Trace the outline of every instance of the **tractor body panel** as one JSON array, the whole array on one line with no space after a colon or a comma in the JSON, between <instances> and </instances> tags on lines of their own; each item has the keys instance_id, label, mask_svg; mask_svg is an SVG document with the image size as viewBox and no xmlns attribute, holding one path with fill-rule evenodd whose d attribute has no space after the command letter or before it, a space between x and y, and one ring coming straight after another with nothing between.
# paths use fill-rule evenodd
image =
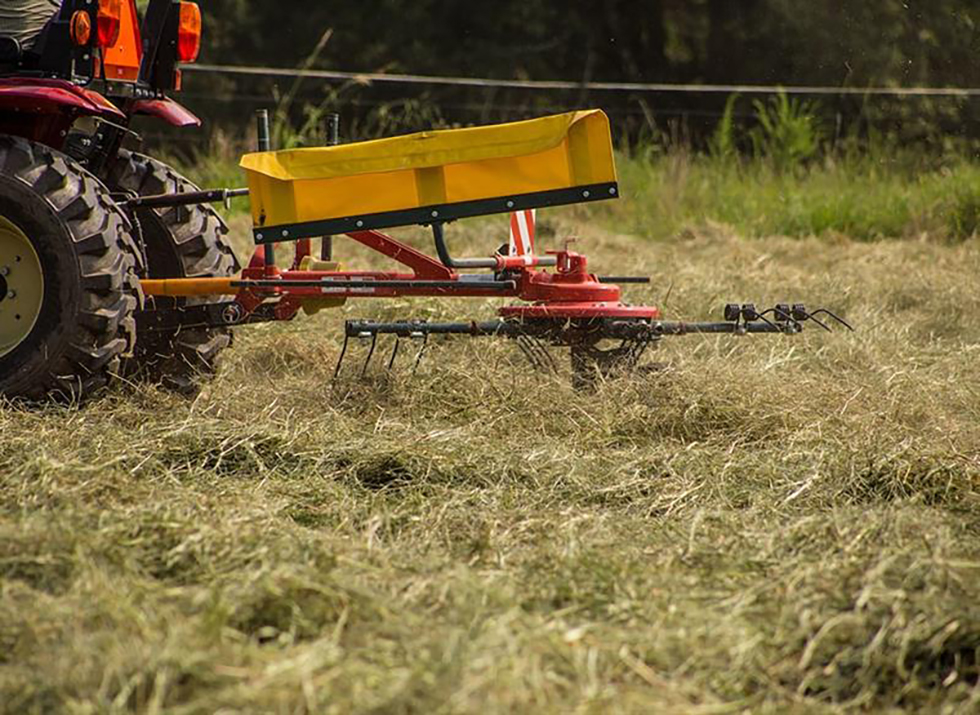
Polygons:
<instances>
[{"instance_id":1,"label":"tractor body panel","mask_svg":"<svg viewBox=\"0 0 980 715\"><path fill-rule=\"evenodd\" d=\"M0 133L23 137L59 149L63 146L68 130L79 117L91 116L103 118L115 123L127 121L126 115L111 102L96 92L86 89L66 80L25 77L0 78Z\"/></svg>"},{"instance_id":2,"label":"tractor body panel","mask_svg":"<svg viewBox=\"0 0 980 715\"><path fill-rule=\"evenodd\" d=\"M161 120L172 126L180 128L189 127L199 127L202 123L201 119L188 109L177 102L167 97L153 99L144 99L136 100L130 105L129 109L132 114L150 116Z\"/></svg>"}]
</instances>

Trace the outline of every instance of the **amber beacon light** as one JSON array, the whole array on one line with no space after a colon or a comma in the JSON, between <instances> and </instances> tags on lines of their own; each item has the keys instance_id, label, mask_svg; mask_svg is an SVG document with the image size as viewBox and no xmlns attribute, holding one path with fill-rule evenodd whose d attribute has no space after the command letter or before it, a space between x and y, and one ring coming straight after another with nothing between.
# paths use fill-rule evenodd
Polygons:
<instances>
[{"instance_id":1,"label":"amber beacon light","mask_svg":"<svg viewBox=\"0 0 980 715\"><path fill-rule=\"evenodd\" d=\"M83 47L88 45L90 41L92 32L92 22L89 13L84 11L76 11L72 17L70 27L72 41L76 46Z\"/></svg>"},{"instance_id":2,"label":"amber beacon light","mask_svg":"<svg viewBox=\"0 0 980 715\"><path fill-rule=\"evenodd\" d=\"M178 58L181 63L192 63L197 60L201 46L202 22L200 9L197 4L190 2L181 2L179 14L178 49Z\"/></svg>"}]
</instances>

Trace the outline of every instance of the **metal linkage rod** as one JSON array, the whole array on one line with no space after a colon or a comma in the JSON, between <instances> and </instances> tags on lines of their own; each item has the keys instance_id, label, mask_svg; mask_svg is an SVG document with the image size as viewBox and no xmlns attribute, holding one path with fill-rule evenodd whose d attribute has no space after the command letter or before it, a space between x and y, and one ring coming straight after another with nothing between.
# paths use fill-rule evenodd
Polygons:
<instances>
[{"instance_id":1,"label":"metal linkage rod","mask_svg":"<svg viewBox=\"0 0 980 715\"><path fill-rule=\"evenodd\" d=\"M437 254L441 262L448 268L461 269L488 268L493 269L497 267L497 261L493 258L465 258L455 259L451 257L445 241L443 226L442 222L435 222L431 225Z\"/></svg>"},{"instance_id":2,"label":"metal linkage rod","mask_svg":"<svg viewBox=\"0 0 980 715\"><path fill-rule=\"evenodd\" d=\"M446 267L456 269L496 269L499 265L497 259L493 257L483 258L452 258L445 240L443 222L433 222L432 229L435 246L438 258ZM536 258L536 265L541 266L557 266L557 256L541 256Z\"/></svg>"},{"instance_id":3,"label":"metal linkage rod","mask_svg":"<svg viewBox=\"0 0 980 715\"><path fill-rule=\"evenodd\" d=\"M232 198L245 196L250 193L246 187L237 189L218 189L169 194L145 196L137 196L121 202L132 208L144 207L149 208L160 208L212 203L225 202Z\"/></svg>"},{"instance_id":4,"label":"metal linkage rod","mask_svg":"<svg viewBox=\"0 0 980 715\"><path fill-rule=\"evenodd\" d=\"M466 282L458 280L425 280L403 279L382 280L304 279L248 279L231 282L231 288L301 288L348 289L352 290L376 288L393 289L428 289L445 290L476 289L494 291L512 291L516 289L515 281L492 281Z\"/></svg>"}]
</instances>

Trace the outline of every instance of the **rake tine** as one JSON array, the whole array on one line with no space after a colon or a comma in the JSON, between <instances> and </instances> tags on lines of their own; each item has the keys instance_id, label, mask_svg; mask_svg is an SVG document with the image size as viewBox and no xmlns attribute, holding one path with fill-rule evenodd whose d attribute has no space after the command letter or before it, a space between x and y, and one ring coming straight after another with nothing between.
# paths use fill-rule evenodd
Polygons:
<instances>
[{"instance_id":1,"label":"rake tine","mask_svg":"<svg viewBox=\"0 0 980 715\"><path fill-rule=\"evenodd\" d=\"M340 373L342 365L349 343L349 335L345 330L345 337L342 348L339 356L332 379L332 383L336 381Z\"/></svg>"},{"instance_id":2,"label":"rake tine","mask_svg":"<svg viewBox=\"0 0 980 715\"><path fill-rule=\"evenodd\" d=\"M823 322L810 313L805 313L806 318L814 322L823 329L827 332L832 332L831 328Z\"/></svg>"},{"instance_id":3,"label":"rake tine","mask_svg":"<svg viewBox=\"0 0 980 715\"><path fill-rule=\"evenodd\" d=\"M767 323L780 330L780 332L784 332L779 324L779 321L783 321L794 326L792 329L798 332L801 328L801 327L798 321L792 318L792 316L775 307L762 312L759 317ZM777 325L773 325L770 321L766 320L764 316L769 314L773 314L777 322Z\"/></svg>"},{"instance_id":4,"label":"rake tine","mask_svg":"<svg viewBox=\"0 0 980 715\"><path fill-rule=\"evenodd\" d=\"M413 376L416 374L417 370L426 350L428 342L429 334L427 332L423 334L423 339L422 344L417 354L412 371Z\"/></svg>"},{"instance_id":5,"label":"rake tine","mask_svg":"<svg viewBox=\"0 0 980 715\"><path fill-rule=\"evenodd\" d=\"M767 318L765 316L770 313L774 313L776 309L769 309L764 311L756 313L757 319L762 321L768 325L775 330L781 332L778 326Z\"/></svg>"},{"instance_id":6,"label":"rake tine","mask_svg":"<svg viewBox=\"0 0 980 715\"><path fill-rule=\"evenodd\" d=\"M630 340L628 350L629 351L628 364L630 369L635 368L646 351L648 346L648 342L641 340Z\"/></svg>"},{"instance_id":7,"label":"rake tine","mask_svg":"<svg viewBox=\"0 0 980 715\"><path fill-rule=\"evenodd\" d=\"M545 345L540 339L534 338L535 346L544 360L546 370L554 373L558 373L558 366L554 358Z\"/></svg>"},{"instance_id":8,"label":"rake tine","mask_svg":"<svg viewBox=\"0 0 980 715\"><path fill-rule=\"evenodd\" d=\"M534 362L532 358L528 353L525 345L524 344L524 336L518 336L515 341L518 347L527 360L531 363L533 369L534 366Z\"/></svg>"},{"instance_id":9,"label":"rake tine","mask_svg":"<svg viewBox=\"0 0 980 715\"><path fill-rule=\"evenodd\" d=\"M833 319L841 324L845 327L850 331L853 332L854 328L845 320L832 312L826 309L820 309L809 315L812 319L814 315L821 314L825 314L829 316Z\"/></svg>"},{"instance_id":10,"label":"rake tine","mask_svg":"<svg viewBox=\"0 0 980 715\"><path fill-rule=\"evenodd\" d=\"M532 349L529 343L529 337L522 335L517 338L517 342L518 346L534 370L542 370L540 359Z\"/></svg>"},{"instance_id":11,"label":"rake tine","mask_svg":"<svg viewBox=\"0 0 980 715\"><path fill-rule=\"evenodd\" d=\"M387 366L388 371L391 371L395 362L395 360L398 354L400 343L400 338L396 336L393 350Z\"/></svg>"},{"instance_id":12,"label":"rake tine","mask_svg":"<svg viewBox=\"0 0 980 715\"><path fill-rule=\"evenodd\" d=\"M378 333L373 333L371 343L368 354L363 365L360 376L363 378L366 374L371 360L375 351L376 346L378 337Z\"/></svg>"},{"instance_id":13,"label":"rake tine","mask_svg":"<svg viewBox=\"0 0 980 715\"><path fill-rule=\"evenodd\" d=\"M525 344L528 352L533 358L533 364L535 368L540 371L545 371L547 367L544 357L543 357L538 343L536 338L532 336L524 336Z\"/></svg>"},{"instance_id":14,"label":"rake tine","mask_svg":"<svg viewBox=\"0 0 980 715\"><path fill-rule=\"evenodd\" d=\"M543 353L540 344L536 338L530 335L527 340L528 349L534 354L536 359L537 369L542 372L546 372L548 370L547 357Z\"/></svg>"}]
</instances>

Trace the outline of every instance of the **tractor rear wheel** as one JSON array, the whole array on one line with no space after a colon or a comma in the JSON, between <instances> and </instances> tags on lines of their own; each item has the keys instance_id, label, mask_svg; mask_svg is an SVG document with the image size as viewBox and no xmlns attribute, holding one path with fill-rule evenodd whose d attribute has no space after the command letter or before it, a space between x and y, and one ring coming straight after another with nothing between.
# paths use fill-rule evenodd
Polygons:
<instances>
[{"instance_id":1,"label":"tractor rear wheel","mask_svg":"<svg viewBox=\"0 0 980 715\"><path fill-rule=\"evenodd\" d=\"M148 265L146 275L150 278L193 278L233 276L239 271L239 264L225 238L229 228L209 205L193 205L185 207L137 209L135 217L142 232ZM134 358L126 371L187 395L197 392L197 378L213 375L216 370L216 357L232 340L231 329L223 327L194 327L141 333ZM114 191L132 193L142 196L180 193L199 190L196 186L164 163L147 156L122 150L108 171L104 181ZM159 311L179 311L185 307L214 301L206 299L147 297L147 308Z\"/></svg>"},{"instance_id":2,"label":"tractor rear wheel","mask_svg":"<svg viewBox=\"0 0 980 715\"><path fill-rule=\"evenodd\" d=\"M141 299L137 275L141 257L131 237L129 223L99 181L66 156L45 146L10 136L0 136L0 394L9 398L38 399L50 394L66 399L78 399L105 385L119 369L121 356L133 350L136 336L134 313Z\"/></svg>"}]
</instances>

